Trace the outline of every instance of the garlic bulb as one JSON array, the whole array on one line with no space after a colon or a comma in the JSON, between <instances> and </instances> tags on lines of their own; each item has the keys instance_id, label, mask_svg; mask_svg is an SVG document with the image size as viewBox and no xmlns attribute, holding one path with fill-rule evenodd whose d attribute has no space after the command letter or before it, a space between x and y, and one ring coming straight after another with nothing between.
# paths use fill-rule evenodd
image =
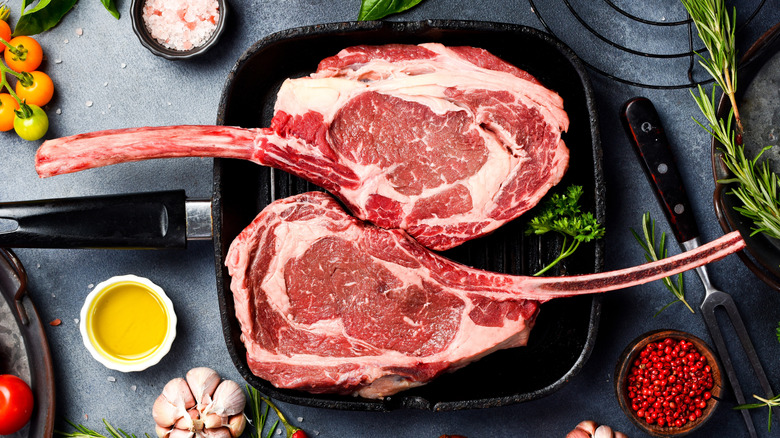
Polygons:
<instances>
[{"instance_id":1,"label":"garlic bulb","mask_svg":"<svg viewBox=\"0 0 780 438\"><path fill-rule=\"evenodd\" d=\"M186 379L177 377L168 382L152 407L152 414L156 424L156 433L159 438L237 438L242 434L246 426L246 419L243 412L246 401L245 394L238 384L230 380L222 380L214 370L204 367L192 368L186 375Z\"/></svg>"},{"instance_id":2,"label":"garlic bulb","mask_svg":"<svg viewBox=\"0 0 780 438\"><path fill-rule=\"evenodd\" d=\"M627 438L625 434L617 431L613 431L609 426L603 425L597 425L593 420L587 420L579 423L572 431L567 434L566 438Z\"/></svg>"}]
</instances>

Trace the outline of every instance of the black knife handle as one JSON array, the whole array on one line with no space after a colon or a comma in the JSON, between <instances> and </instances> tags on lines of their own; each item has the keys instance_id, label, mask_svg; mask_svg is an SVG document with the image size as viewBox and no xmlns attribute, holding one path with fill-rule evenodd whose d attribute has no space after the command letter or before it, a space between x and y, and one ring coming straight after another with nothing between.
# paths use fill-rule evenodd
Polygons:
<instances>
[{"instance_id":1,"label":"black knife handle","mask_svg":"<svg viewBox=\"0 0 780 438\"><path fill-rule=\"evenodd\" d=\"M0 203L0 247L53 248L125 248L141 249L186 247L186 198L183 190L145 193Z\"/></svg>"},{"instance_id":2,"label":"black knife handle","mask_svg":"<svg viewBox=\"0 0 780 438\"><path fill-rule=\"evenodd\" d=\"M684 242L699 236L699 234L694 215L672 152L659 117L651 101L645 98L639 97L630 100L623 106L622 119L628 135L636 150L648 178L654 186L657 197L661 204L678 242Z\"/></svg>"}]
</instances>

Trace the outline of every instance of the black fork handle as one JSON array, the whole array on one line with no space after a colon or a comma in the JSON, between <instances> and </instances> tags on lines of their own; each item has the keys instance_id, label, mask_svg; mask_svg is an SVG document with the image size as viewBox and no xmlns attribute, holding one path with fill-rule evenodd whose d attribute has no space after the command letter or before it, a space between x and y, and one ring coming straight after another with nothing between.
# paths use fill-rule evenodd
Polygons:
<instances>
[{"instance_id":1,"label":"black fork handle","mask_svg":"<svg viewBox=\"0 0 780 438\"><path fill-rule=\"evenodd\" d=\"M685 242L698 237L699 233L691 205L682 181L678 167L659 117L651 101L646 98L640 97L629 100L624 106L622 113L622 120L627 133L632 142L648 178L654 187L656 196L660 203L678 242Z\"/></svg>"}]
</instances>

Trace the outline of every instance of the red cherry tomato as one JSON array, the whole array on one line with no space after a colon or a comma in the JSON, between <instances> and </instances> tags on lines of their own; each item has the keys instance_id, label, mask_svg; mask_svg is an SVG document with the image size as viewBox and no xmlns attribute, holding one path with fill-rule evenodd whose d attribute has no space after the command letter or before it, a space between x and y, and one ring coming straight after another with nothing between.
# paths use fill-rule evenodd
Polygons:
<instances>
[{"instance_id":1,"label":"red cherry tomato","mask_svg":"<svg viewBox=\"0 0 780 438\"><path fill-rule=\"evenodd\" d=\"M43 52L39 43L33 38L26 36L17 36L8 42L13 48L5 46L4 56L7 66L15 71L20 72L25 71L30 72L36 70L41 63L43 58Z\"/></svg>"},{"instance_id":2,"label":"red cherry tomato","mask_svg":"<svg viewBox=\"0 0 780 438\"><path fill-rule=\"evenodd\" d=\"M31 418L33 407L33 394L29 386L21 379L12 375L0 375L0 435L8 435L14 433L22 428Z\"/></svg>"},{"instance_id":3,"label":"red cherry tomato","mask_svg":"<svg viewBox=\"0 0 780 438\"><path fill-rule=\"evenodd\" d=\"M8 131L13 129L13 123L15 115L15 110L19 108L17 101L8 93L0 93L0 131Z\"/></svg>"},{"instance_id":4,"label":"red cherry tomato","mask_svg":"<svg viewBox=\"0 0 780 438\"><path fill-rule=\"evenodd\" d=\"M46 73L39 71L30 72L32 79L29 85L25 85L23 80L18 80L16 84L15 91L19 98L29 104L43 107L50 101L53 96L54 90L54 85L52 80Z\"/></svg>"}]
</instances>

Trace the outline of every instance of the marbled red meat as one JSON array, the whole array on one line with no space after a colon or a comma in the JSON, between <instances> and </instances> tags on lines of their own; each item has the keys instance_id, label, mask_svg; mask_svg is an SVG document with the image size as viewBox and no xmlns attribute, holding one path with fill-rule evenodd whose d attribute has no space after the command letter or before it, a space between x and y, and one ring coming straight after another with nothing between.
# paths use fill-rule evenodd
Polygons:
<instances>
[{"instance_id":1,"label":"marbled red meat","mask_svg":"<svg viewBox=\"0 0 780 438\"><path fill-rule=\"evenodd\" d=\"M358 217L385 228L403 228L429 249L444 250L492 231L533 207L562 177L568 165L568 151L561 138L569 123L561 98L527 73L481 49L425 44L351 47L321 62L316 72L309 77L286 80L278 93L271 127L257 130L217 126L186 126L124 129L91 133L47 141L38 150L36 167L40 175L47 176L126 161L165 157L206 156L245 159L291 172L325 188L339 198Z\"/></svg>"},{"instance_id":2,"label":"marbled red meat","mask_svg":"<svg viewBox=\"0 0 780 438\"><path fill-rule=\"evenodd\" d=\"M568 277L527 277L493 273L460 265L422 247L404 231L382 229L362 222L345 212L334 198L322 192L311 192L276 201L266 207L232 243L225 261L232 279L231 286L250 371L274 385L318 393L354 394L370 398L384 397L423 384L445 372L453 371L496 350L525 345L541 303L554 298L608 291L656 280L718 259L745 246L737 231L693 251L657 262L619 271Z\"/></svg>"}]
</instances>

